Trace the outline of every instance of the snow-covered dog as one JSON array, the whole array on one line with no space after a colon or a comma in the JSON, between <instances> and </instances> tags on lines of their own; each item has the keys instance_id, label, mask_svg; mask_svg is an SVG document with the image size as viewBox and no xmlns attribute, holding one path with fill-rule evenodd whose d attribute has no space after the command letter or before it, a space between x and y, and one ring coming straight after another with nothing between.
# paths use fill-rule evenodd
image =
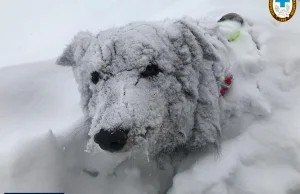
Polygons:
<instances>
[{"instance_id":1,"label":"snow-covered dog","mask_svg":"<svg viewBox=\"0 0 300 194\"><path fill-rule=\"evenodd\" d=\"M107 30L95 35L88 32L80 32L58 60L58 64L72 67L81 95L82 105L88 125L86 130L90 138L86 149L92 153L97 153L101 149L111 152L124 152L140 150L147 150L151 158L162 152L172 153L177 147L184 147L190 150L199 149L209 144L218 146L220 137L220 117L218 81L227 73L228 61L224 56L225 49L216 30L207 29L196 21L185 19L181 20L169 20L162 22L149 22L133 23L120 28Z\"/></svg>"},{"instance_id":2,"label":"snow-covered dog","mask_svg":"<svg viewBox=\"0 0 300 194\"><path fill-rule=\"evenodd\" d=\"M85 124L77 129L86 134L87 139L83 144L89 154L96 155L102 150L114 153L128 153L133 154L145 152L150 159L156 159L163 155L173 156L177 154L179 150L186 152L198 151L206 147L219 147L221 135L221 110L219 102L220 96L220 84L226 75L230 74L230 64L225 44L226 40L215 27L208 26L198 21L190 19L168 20L161 22L138 22L129 24L123 27L106 30L94 35L88 32L79 32L56 62L60 65L71 66L81 94L82 106L85 117ZM241 26L245 22L238 14L230 14L223 17L220 21L230 20Z\"/></svg>"},{"instance_id":3,"label":"snow-covered dog","mask_svg":"<svg viewBox=\"0 0 300 194\"><path fill-rule=\"evenodd\" d=\"M297 148L299 126L295 115L298 110L291 114L289 110L299 95L299 91L293 90L299 85L296 66L299 60L286 64L285 57L281 56L282 41L277 37L266 44L265 34L260 30L255 33L256 24L249 21L245 21L235 14L228 14L221 19L217 30L215 21L209 21L210 26L201 20L197 21L189 19L134 23L123 27L101 32L96 36L86 32L78 34L59 59L58 64L72 66L82 97L82 102L85 118L70 129L74 135L65 135L67 141L63 141L52 134L31 143L28 148L22 145L22 152L13 165L12 177L15 184L14 191L41 192L89 193L94 194L121 193L132 194L165 192L170 187L174 173L173 186L168 193L220 193L224 192L247 193L266 193L266 191L282 191L281 186L286 184L286 190L297 193L299 186L295 187L299 181ZM177 171L176 156L180 159L185 158L180 154L194 151L203 152L202 148L219 147L223 139L235 137L253 121L254 125L244 134L232 141L222 143L224 150L221 149L222 156L217 160L211 155L198 157L198 163L182 173ZM233 85L228 89L224 79L228 75L234 75ZM279 183L276 187L265 187L264 180ZM288 109L285 113L274 115L277 109ZM294 174L282 182L282 176L290 173ZM131 157L121 164L123 154ZM228 90L225 96L219 91L222 87ZM293 44L296 39L292 37L285 45ZM9 171L3 170L5 175L9 175ZM1 188L7 179L1 181ZM265 120L266 115L274 116ZM279 48L272 50L278 43ZM278 177L273 173L278 171ZM291 119L285 119L293 115Z\"/></svg>"},{"instance_id":4,"label":"snow-covered dog","mask_svg":"<svg viewBox=\"0 0 300 194\"><path fill-rule=\"evenodd\" d=\"M128 193L158 193L163 193L172 185L172 177L177 173L178 165L187 154L211 148L219 148L223 137L230 136L232 132L221 133L233 125L238 125L240 116L243 111L250 115L258 115L262 113L255 102L261 102L253 97L259 92L259 88L255 82L251 95L234 95L235 86L228 91L227 100L236 98L234 103L224 101L222 96L227 89L226 76L233 75L235 80L243 81L246 74L236 71L243 71L254 72L258 69L253 68L253 62L247 63L244 59L242 67L232 68L232 53L228 45L228 41L235 41L238 37L242 42L248 34L238 31L244 25L244 21L238 14L226 14L219 22L229 21L229 28L218 29L216 22L197 20L186 18L179 20L167 20L159 22L138 22L129 24L123 27L103 31L96 35L86 32L79 32L57 60L58 65L71 66L81 94L81 99L84 116L83 120L71 127L72 135L67 135L61 139L50 133L49 137L41 140L34 144L34 149L29 147L17 162L31 164L25 160L30 156L29 161L35 161L33 172L28 173L29 168L17 168L16 173L20 183L24 177L42 177L51 174L46 181L42 182L37 189L47 192L53 191L71 193L113 193L114 189L120 190L129 189ZM133 191L125 185L143 185L145 182L147 186ZM253 40L248 38L247 48L253 46L257 49ZM35 185L25 185L27 190L31 193ZM244 127L246 120L244 116L241 122ZM31 152L38 148L39 152Z\"/></svg>"}]
</instances>

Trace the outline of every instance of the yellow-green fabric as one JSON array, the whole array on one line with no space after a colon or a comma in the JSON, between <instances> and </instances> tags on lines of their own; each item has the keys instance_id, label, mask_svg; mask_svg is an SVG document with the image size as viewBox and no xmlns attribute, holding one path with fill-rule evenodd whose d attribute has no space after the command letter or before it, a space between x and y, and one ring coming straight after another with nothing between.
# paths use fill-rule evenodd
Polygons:
<instances>
[{"instance_id":1,"label":"yellow-green fabric","mask_svg":"<svg viewBox=\"0 0 300 194\"><path fill-rule=\"evenodd\" d=\"M239 31L236 33L227 40L230 42L235 41L240 35L240 31Z\"/></svg>"}]
</instances>

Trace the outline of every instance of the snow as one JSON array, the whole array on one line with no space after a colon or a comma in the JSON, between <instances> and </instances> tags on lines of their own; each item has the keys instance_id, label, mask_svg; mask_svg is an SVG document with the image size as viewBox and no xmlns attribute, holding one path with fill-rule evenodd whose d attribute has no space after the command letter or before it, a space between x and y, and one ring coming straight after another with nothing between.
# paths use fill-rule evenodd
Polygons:
<instances>
[{"instance_id":1,"label":"snow","mask_svg":"<svg viewBox=\"0 0 300 194\"><path fill-rule=\"evenodd\" d=\"M290 33L288 37L282 37L282 29L275 28L265 29L263 33L268 33L268 30L277 31L279 34L273 34L266 43L261 45L261 56L263 60L258 69L252 70L248 68L247 60L253 65L260 61L251 61L259 58L249 46L245 47L246 37L241 37L238 42L231 43L231 47L238 57L239 66L243 79L237 77L230 94L227 99L227 103L240 103L235 100L252 97L257 104L252 104L251 112L256 111L258 117L247 126L246 131L237 137L235 135L241 133L240 131L235 131L246 127L237 128L233 123L232 131L224 133L231 135L230 139L223 144L221 156L217 158L213 155L209 155L198 160L198 162L189 170L177 175L174 179L174 187L170 193L174 194L185 193L228 193L232 194L239 193L253 193L257 194L270 193L282 194L285 193L298 193L300 176L299 171L299 155L297 150L299 149L299 129L300 125L298 117L300 109L298 97L300 93L299 86L300 85L299 78L300 72L295 69L292 71L286 69L295 68L299 62L299 57L294 53L299 47L299 37L295 34ZM256 91L256 81L259 85L260 95ZM243 110L243 106L239 106L239 110ZM261 33L260 36L268 37ZM244 120L242 124L248 124ZM285 48L284 53L281 48ZM249 53L252 57L248 56Z\"/></svg>"},{"instance_id":2,"label":"snow","mask_svg":"<svg viewBox=\"0 0 300 194\"><path fill-rule=\"evenodd\" d=\"M72 40L72 38L79 30L89 30L93 32L97 32L101 29L105 29L110 27L123 25L134 20L146 20L152 15L167 7L173 0L152 0L150 4L147 0L128 0L124 1L116 0L111 0L107 1L101 0L91 0L87 1L79 0L25 0L27 1L13 0L8 1L0 0L0 19L1 29L7 29L0 32L0 51L1 55L0 64L0 68L7 65L20 64L31 62L47 60L58 56L65 45Z\"/></svg>"},{"instance_id":3,"label":"snow","mask_svg":"<svg viewBox=\"0 0 300 194\"><path fill-rule=\"evenodd\" d=\"M93 32L110 27L122 25L135 20L158 20L166 18L178 18L184 15L200 18L205 16L216 20L227 12L239 12L254 25L241 33L240 41L230 44L234 58L234 70L238 73L230 93L224 102L224 106L231 106L240 110L240 114L245 114L242 120L227 124L231 130L224 132L226 141L222 145L220 156L209 154L199 157L197 162L187 170L180 173L174 178L174 185L169 193L176 194L202 193L211 194L221 193L236 194L250 193L261 194L269 193L280 194L287 193L291 194L300 193L300 180L299 167L300 163L299 146L300 138L299 133L300 123L298 117L300 110L299 96L300 92L300 59L299 55L300 41L299 12L288 23L280 23L274 20L268 10L267 2L259 0L252 1L222 0L209 1L205 0L157 0L149 2L145 0L111 1L62 1L36 0L22 1L13 0L9 1L0 1L0 21L1 25L0 48L1 55L0 68L0 140L2 149L0 151L0 192L21 190L25 192L43 190L59 191L62 187L58 182L63 178L64 166L60 165L61 157L50 129L57 135L68 133L69 126L81 118L80 101L74 78L70 69L54 65L54 60L46 60L56 57L77 31L87 29ZM119 179L106 179L101 176L97 179L88 179L83 174L73 179L78 185L74 190L79 189L87 193L150 193L157 190L139 180L139 172L135 169L130 169ZM101 164L100 169L109 168L115 158L107 155ZM249 45L249 29L251 34L260 45L260 52L256 51L254 45ZM250 99L256 102L247 108L240 99ZM247 111L255 111L255 117L247 117ZM32 61L45 61L36 63L24 64ZM35 180L44 180L39 184L35 184ZM14 67L13 64L23 64ZM46 177L53 181L46 181Z\"/></svg>"}]
</instances>

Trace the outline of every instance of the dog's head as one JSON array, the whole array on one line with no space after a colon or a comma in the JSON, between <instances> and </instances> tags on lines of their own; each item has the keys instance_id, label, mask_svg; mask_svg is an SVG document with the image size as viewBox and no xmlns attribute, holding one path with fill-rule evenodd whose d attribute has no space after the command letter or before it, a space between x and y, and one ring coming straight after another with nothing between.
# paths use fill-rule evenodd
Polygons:
<instances>
[{"instance_id":1,"label":"dog's head","mask_svg":"<svg viewBox=\"0 0 300 194\"><path fill-rule=\"evenodd\" d=\"M133 23L123 27L101 32L97 35L86 32L79 33L65 50L57 62L58 64L72 67L81 95L82 105L86 118L90 120L88 150L95 152L100 148L112 152L124 152L147 149L150 155L154 156L163 151L171 151L181 146L191 149L197 149L209 144L218 144L220 134L219 113L219 92L216 78L224 72L224 61L218 55L223 46L217 38L210 35L194 21L186 20L145 23Z\"/></svg>"}]
</instances>

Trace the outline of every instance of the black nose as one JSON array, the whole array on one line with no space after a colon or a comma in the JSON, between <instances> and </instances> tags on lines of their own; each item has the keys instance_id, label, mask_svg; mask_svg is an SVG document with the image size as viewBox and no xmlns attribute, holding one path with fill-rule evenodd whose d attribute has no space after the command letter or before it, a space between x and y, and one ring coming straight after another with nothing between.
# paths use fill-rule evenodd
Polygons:
<instances>
[{"instance_id":1,"label":"black nose","mask_svg":"<svg viewBox=\"0 0 300 194\"><path fill-rule=\"evenodd\" d=\"M101 129L94 137L94 141L104 150L112 152L118 151L122 149L125 145L128 138L128 134L129 130L126 130L119 128L111 130Z\"/></svg>"}]
</instances>

